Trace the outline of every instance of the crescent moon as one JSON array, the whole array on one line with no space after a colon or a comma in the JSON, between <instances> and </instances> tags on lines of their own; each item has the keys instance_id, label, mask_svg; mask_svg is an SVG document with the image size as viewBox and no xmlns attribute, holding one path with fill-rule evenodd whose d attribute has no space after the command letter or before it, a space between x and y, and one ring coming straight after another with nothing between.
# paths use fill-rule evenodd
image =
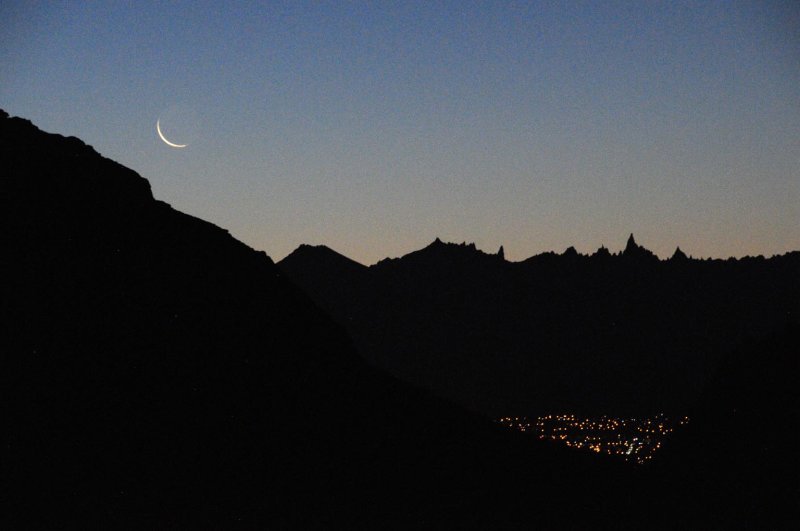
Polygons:
<instances>
[{"instance_id":1,"label":"crescent moon","mask_svg":"<svg viewBox=\"0 0 800 531\"><path fill-rule=\"evenodd\" d=\"M188 144L177 144L169 141L163 134L160 129L160 119L157 119L156 129L159 136L164 143L171 147L178 148L184 148L188 146Z\"/></svg>"}]
</instances>

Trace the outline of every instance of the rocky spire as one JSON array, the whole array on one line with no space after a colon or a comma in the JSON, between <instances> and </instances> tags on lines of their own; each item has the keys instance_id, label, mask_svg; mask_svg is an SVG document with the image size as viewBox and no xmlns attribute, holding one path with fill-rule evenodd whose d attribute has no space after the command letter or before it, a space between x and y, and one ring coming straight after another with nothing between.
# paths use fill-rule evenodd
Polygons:
<instances>
[{"instance_id":1,"label":"rocky spire","mask_svg":"<svg viewBox=\"0 0 800 531\"><path fill-rule=\"evenodd\" d=\"M623 257L638 259L657 259L657 257L649 250L637 244L632 233L631 233L629 237L625 248L622 254Z\"/></svg>"},{"instance_id":2,"label":"rocky spire","mask_svg":"<svg viewBox=\"0 0 800 531\"><path fill-rule=\"evenodd\" d=\"M599 257L606 257L610 256L610 253L608 249L603 245L601 245L594 254L594 256Z\"/></svg>"},{"instance_id":3,"label":"rocky spire","mask_svg":"<svg viewBox=\"0 0 800 531\"><path fill-rule=\"evenodd\" d=\"M623 254L630 254L634 253L639 250L639 246L635 240L632 232L629 237Z\"/></svg>"},{"instance_id":4,"label":"rocky spire","mask_svg":"<svg viewBox=\"0 0 800 531\"><path fill-rule=\"evenodd\" d=\"M679 246L678 246L674 252L671 258L671 260L677 261L680 260L687 260L687 255L681 250Z\"/></svg>"},{"instance_id":5,"label":"rocky spire","mask_svg":"<svg viewBox=\"0 0 800 531\"><path fill-rule=\"evenodd\" d=\"M504 260L505 259L504 250L503 246L501 245L497 253L497 255L500 259Z\"/></svg>"}]
</instances>

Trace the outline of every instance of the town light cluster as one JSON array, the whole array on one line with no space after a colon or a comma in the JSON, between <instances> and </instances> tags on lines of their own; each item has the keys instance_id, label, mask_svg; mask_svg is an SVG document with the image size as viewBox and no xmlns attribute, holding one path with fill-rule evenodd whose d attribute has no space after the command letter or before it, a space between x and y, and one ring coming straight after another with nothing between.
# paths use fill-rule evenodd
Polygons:
<instances>
[{"instance_id":1,"label":"town light cluster","mask_svg":"<svg viewBox=\"0 0 800 531\"><path fill-rule=\"evenodd\" d=\"M603 453L641 464L648 462L661 447L666 437L673 433L676 428L686 425L689 421L689 417L671 418L663 414L643 419L603 416L594 418L588 417L579 417L573 414L542 416L530 421L527 417L502 417L496 421L505 427L535 434L540 439L557 441L573 448L584 449L597 453Z\"/></svg>"}]
</instances>

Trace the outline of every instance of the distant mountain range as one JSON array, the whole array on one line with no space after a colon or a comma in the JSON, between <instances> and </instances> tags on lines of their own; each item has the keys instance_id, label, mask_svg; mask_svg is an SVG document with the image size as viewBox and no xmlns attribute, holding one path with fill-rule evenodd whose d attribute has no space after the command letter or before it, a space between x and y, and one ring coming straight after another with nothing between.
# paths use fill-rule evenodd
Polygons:
<instances>
[{"instance_id":1,"label":"distant mountain range","mask_svg":"<svg viewBox=\"0 0 800 531\"><path fill-rule=\"evenodd\" d=\"M29 122L0 112L0 216L3 237L2 334L0 338L0 526L5 529L374 529L659 527L737 527L741 522L784 523L792 515L784 500L796 491L782 486L797 468L776 469L789 454L780 441L751 466L737 457L758 454L762 439L742 437L735 454L720 453L709 463L692 457L723 436L733 440L740 432L733 414L755 420L766 403L790 409L797 332L779 324L797 322L788 274L796 270L796 256L724 264L686 261L686 272L669 277L660 262L644 258L548 256L521 264L441 242L401 259L366 268L326 249L303 247L277 267L266 255L248 248L219 227L177 211L152 197L148 182L133 171L103 157L76 138L44 133ZM662 299L659 311L675 326L693 323L680 346L711 345L731 377L710 380L701 401L704 426L664 455L669 467L637 470L567 451L504 430L417 387L405 384L362 361L347 332L370 361L463 402L463 376L452 370L460 360L469 364L463 375L496 370L496 359L561 355L571 369L579 365L578 354L603 360L620 345L622 369L636 346L666 335L663 326L650 323L657 302L640 303L645 294ZM686 362L648 353L644 367L657 361L678 375ZM730 413L731 387L747 386L751 400ZM779 439L772 421L759 424L760 435ZM511 404L502 387L496 386L496 400L477 404ZM734 278L744 287L717 303ZM451 388L430 377L451 371ZM622 331L614 334L601 330L613 317ZM728 482L726 463L735 463L736 484ZM531 395L542 405L552 385ZM555 360L530 361L550 371ZM723 352L728 343L741 346L736 355ZM618 302L599 303L616 289ZM710 489L715 493L710 503L699 503ZM559 300L528 307L533 295L536 301ZM479 305L502 312L494 318ZM535 341L514 350L526 336ZM639 332L625 318L647 327ZM594 340L597 349L581 351Z\"/></svg>"},{"instance_id":2,"label":"distant mountain range","mask_svg":"<svg viewBox=\"0 0 800 531\"><path fill-rule=\"evenodd\" d=\"M396 259L386 259L370 267L362 266L326 247L301 246L277 265L348 331L362 355L370 362L409 382L425 386L450 399L489 416L566 410L595 414L650 414L662 411L687 411L698 398L709 376L715 372L720 356L748 340L762 338L800 321L800 251L779 256L721 260L694 260L677 249L670 259L662 261L630 237L623 252L612 255L603 247L591 256L579 255L572 247L562 254L544 253L520 262L506 262L502 252L487 255L473 245L444 243L438 239L425 248Z\"/></svg>"}]
</instances>

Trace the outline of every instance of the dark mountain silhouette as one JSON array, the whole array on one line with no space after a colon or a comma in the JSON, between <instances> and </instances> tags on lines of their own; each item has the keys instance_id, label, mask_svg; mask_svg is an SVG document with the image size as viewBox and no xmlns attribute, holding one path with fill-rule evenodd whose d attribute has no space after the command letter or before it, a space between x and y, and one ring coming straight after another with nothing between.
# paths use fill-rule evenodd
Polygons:
<instances>
[{"instance_id":1,"label":"dark mountain silhouette","mask_svg":"<svg viewBox=\"0 0 800 531\"><path fill-rule=\"evenodd\" d=\"M506 432L419 389L399 382L362 362L344 332L285 277L266 255L248 248L214 225L181 213L153 198L146 180L75 139L44 133L27 121L0 112L0 209L3 231L2 335L0 339L0 394L3 428L0 432L0 520L4 529L88 529L541 528L673 528L679 524L710 529L719 518L719 506L693 502L708 487L719 501L734 493L729 485L704 482L710 470L699 458L697 467L633 469L547 445L517 433ZM396 295L382 277L441 280L455 264L472 261L465 271L491 271L504 257L439 242L415 256L366 269L324 248L305 248L294 257L326 264L336 277L351 275L335 288L347 293L349 282L358 282L370 296L368 308ZM697 447L692 440L677 441L670 459L683 464ZM752 508L726 505L726 523L759 515ZM727 386L753 384L751 371L733 369ZM726 395L725 389L708 393L708 411L717 412ZM763 482L756 469L742 465L740 479ZM440 268L425 269L429 254L437 255ZM428 298L438 304L451 295L438 291ZM781 360L779 347L756 343L754 350L773 349ZM771 517L776 522L789 511L781 505ZM758 397L767 384L756 379L753 391ZM313 267L304 274L316 279Z\"/></svg>"},{"instance_id":2,"label":"dark mountain silhouette","mask_svg":"<svg viewBox=\"0 0 800 531\"><path fill-rule=\"evenodd\" d=\"M399 258L383 260L370 267L352 267L341 277L321 258L297 250L278 265L322 307L348 329L363 357L405 380L435 390L439 394L492 417L518 412L576 411L587 413L650 414L660 411L684 411L697 401L709 374L713 373L721 355L748 340L763 337L800 318L800 251L779 256L721 260L693 260L677 249L671 259L662 261L630 236L624 251L613 256L604 246L591 256L580 255L572 246L562 254L544 253L516 263L477 250L473 245L444 243L437 239L428 247Z\"/></svg>"},{"instance_id":3,"label":"dark mountain silhouette","mask_svg":"<svg viewBox=\"0 0 800 531\"><path fill-rule=\"evenodd\" d=\"M181 213L153 198L146 179L103 157L78 139L43 133L26 120L0 116L1 206L4 251L2 300L4 333L0 345L0 397L3 413L0 518L5 529L159 529L493 527L521 522L552 526L556 522L593 520L606 513L600 499L586 501L594 510L569 516L570 494L579 480L608 492L627 482L628 473L579 456L534 444L378 372L361 361L344 332L291 283L266 255L248 248L214 225ZM360 268L331 254L328 264L339 273Z\"/></svg>"}]
</instances>

